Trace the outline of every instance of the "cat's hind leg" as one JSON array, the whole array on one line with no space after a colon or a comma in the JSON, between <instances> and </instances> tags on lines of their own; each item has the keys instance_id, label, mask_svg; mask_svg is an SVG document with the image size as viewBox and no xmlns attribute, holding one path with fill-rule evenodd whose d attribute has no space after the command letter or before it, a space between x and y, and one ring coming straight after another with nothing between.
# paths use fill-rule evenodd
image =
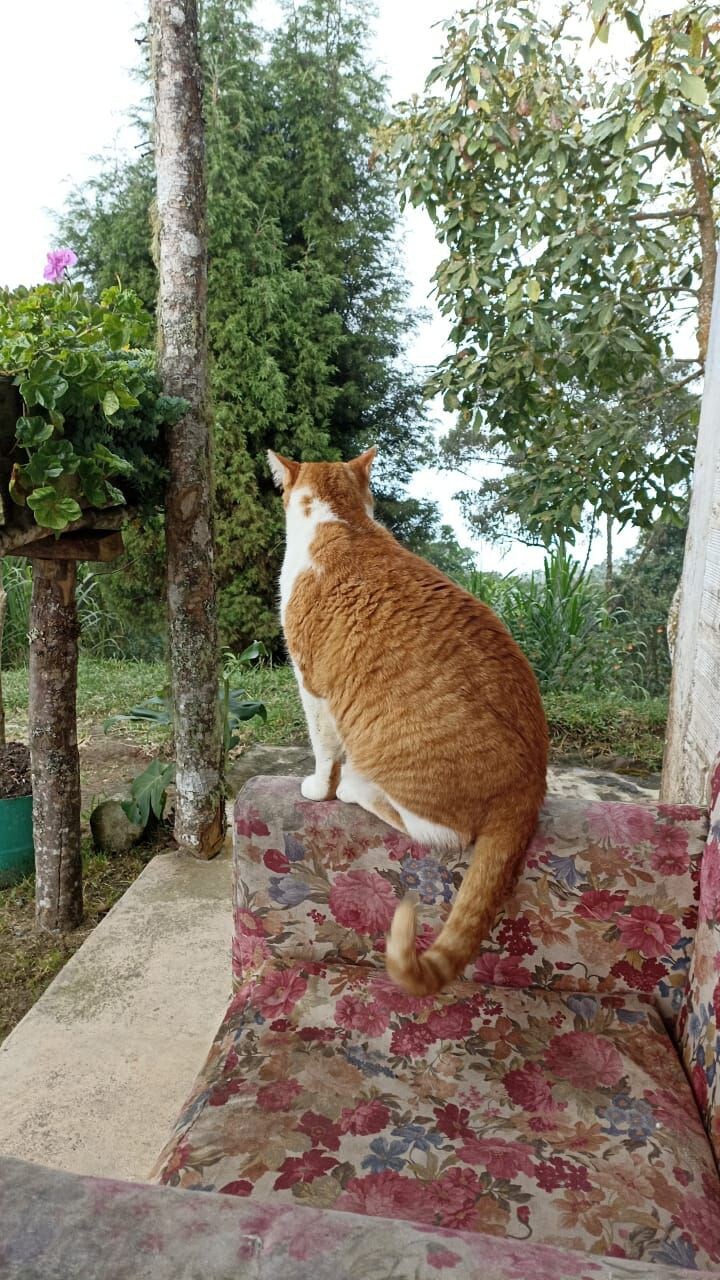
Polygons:
<instances>
[{"instance_id":1,"label":"cat's hind leg","mask_svg":"<svg viewBox=\"0 0 720 1280\"><path fill-rule=\"evenodd\" d=\"M347 759L342 767L341 779L337 787L336 798L347 804L357 804L389 824L406 833L406 829L399 811L390 801L382 789L359 773Z\"/></svg>"}]
</instances>

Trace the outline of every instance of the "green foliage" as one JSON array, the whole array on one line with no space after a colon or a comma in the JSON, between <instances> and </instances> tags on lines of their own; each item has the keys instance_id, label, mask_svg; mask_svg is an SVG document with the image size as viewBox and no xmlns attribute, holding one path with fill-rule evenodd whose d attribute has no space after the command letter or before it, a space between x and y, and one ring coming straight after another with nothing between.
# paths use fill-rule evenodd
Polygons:
<instances>
[{"instance_id":1,"label":"green foliage","mask_svg":"<svg viewBox=\"0 0 720 1280\"><path fill-rule=\"evenodd\" d=\"M269 35L253 27L240 0L208 0L203 6L201 40L205 79L210 266L208 319L215 429L216 527L220 623L223 641L239 648L255 635L278 647L277 579L283 544L282 511L264 459L268 446L305 460L350 457L374 441L380 448L377 477L379 519L408 505L406 524L412 525L413 503L404 494L404 481L433 454L418 381L408 369L402 350L412 326L396 243L397 210L390 176L371 162L374 130L386 109L384 90L367 56L368 20L360 0L313 0L284 7L284 22ZM81 268L96 290L108 286L118 273L149 303L155 290L151 245L152 169L146 156L124 167L112 166L71 199L61 234L77 249ZM124 577L134 603L155 594L157 555L141 533L135 538L133 575Z\"/></svg>"},{"instance_id":2,"label":"green foliage","mask_svg":"<svg viewBox=\"0 0 720 1280\"><path fill-rule=\"evenodd\" d=\"M450 320L453 348L429 383L457 419L444 444L446 461L465 470L472 461L501 463L504 476L467 495L467 508L486 533L520 526L534 541L572 540L590 513L649 527L657 517L679 520L689 477L698 409L684 386L701 372L698 362L672 363L671 334L679 318L698 309L701 358L703 319L712 282L714 227L703 226L703 198L711 191L720 137L720 39L714 7L680 8L645 25L644 6L632 11L623 0L596 0L591 9L601 35L611 13L623 17L636 43L625 67L601 63L589 72L579 57L570 7L534 9L518 0L488 0L447 23L445 48L427 80L425 96L402 105L380 142L405 199L429 212L446 253L434 277L440 311Z\"/></svg>"},{"instance_id":3,"label":"green foliage","mask_svg":"<svg viewBox=\"0 0 720 1280\"><path fill-rule=\"evenodd\" d=\"M218 696L223 734L223 749L226 755L239 741L238 729L240 725L255 717L266 720L267 712L262 702L248 697L247 693L237 685L238 678L247 672L253 663L265 656L267 651L262 643L255 642L238 656L227 650L224 656L223 672L219 683ZM167 688L132 707L129 712L115 713L105 719L103 727L106 732L117 724L122 722L165 728L172 726L174 718L174 709L170 690Z\"/></svg>"},{"instance_id":4,"label":"green foliage","mask_svg":"<svg viewBox=\"0 0 720 1280\"><path fill-rule=\"evenodd\" d=\"M657 523L653 529L642 534L638 544L619 564L614 581L614 600L631 615L640 640L639 653L642 686L652 695L664 695L668 692L671 674L671 666L667 642L667 622L671 603L681 576L686 528Z\"/></svg>"},{"instance_id":5,"label":"green foliage","mask_svg":"<svg viewBox=\"0 0 720 1280\"><path fill-rule=\"evenodd\" d=\"M76 601L80 631L79 641L81 653L92 654L99 658L126 657L122 614L117 612L104 597L103 582L106 576L91 566L82 562L77 565ZM7 668L26 663L28 658L28 637L32 574L29 561L18 558L2 558L0 562L0 574L7 596L7 608L2 643L2 666Z\"/></svg>"},{"instance_id":6,"label":"green foliage","mask_svg":"<svg viewBox=\"0 0 720 1280\"><path fill-rule=\"evenodd\" d=\"M133 779L130 788L130 799L122 802L121 806L130 822L145 828L149 821L151 812L158 821L163 819L167 797L167 787L175 780L175 762L166 762L156 758L150 763L148 767Z\"/></svg>"},{"instance_id":7,"label":"green foliage","mask_svg":"<svg viewBox=\"0 0 720 1280\"><path fill-rule=\"evenodd\" d=\"M14 463L9 492L16 503L30 507L38 524L59 533L80 516L82 504L100 507L130 501L141 503L159 502L165 477L160 432L163 423L176 421L186 409L185 401L161 395L154 371L152 354L145 349L152 323L135 294L116 285L105 290L97 303L89 298L80 284L61 283L0 292L0 374L13 379L25 406L14 436L27 461Z\"/></svg>"},{"instance_id":8,"label":"green foliage","mask_svg":"<svg viewBox=\"0 0 720 1280\"><path fill-rule=\"evenodd\" d=\"M469 582L476 594L495 610L520 646L533 667L543 694L555 691L588 690L598 692L629 685L637 691L637 641L628 640L628 620L617 607L610 607L603 588L582 571L581 566L561 549L545 558L542 574L524 578L513 576L503 579L493 575L479 576Z\"/></svg>"}]
</instances>

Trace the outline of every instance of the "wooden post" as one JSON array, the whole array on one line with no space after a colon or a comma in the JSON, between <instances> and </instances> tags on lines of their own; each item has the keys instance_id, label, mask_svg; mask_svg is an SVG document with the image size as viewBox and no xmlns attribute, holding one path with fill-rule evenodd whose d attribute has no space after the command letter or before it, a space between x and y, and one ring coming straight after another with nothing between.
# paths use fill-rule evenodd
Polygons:
<instances>
[{"instance_id":1,"label":"wooden post","mask_svg":"<svg viewBox=\"0 0 720 1280\"><path fill-rule=\"evenodd\" d=\"M80 779L76 721L76 700L78 645L78 626L76 608L76 562L72 560L36 560L33 564L33 580L30 619L29 727L33 796L33 820L36 866L36 927L41 931L54 933L71 930L81 923L83 912L82 877L80 837Z\"/></svg>"},{"instance_id":2,"label":"wooden post","mask_svg":"<svg viewBox=\"0 0 720 1280\"><path fill-rule=\"evenodd\" d=\"M704 803L706 776L720 748L720 267L716 278L688 524L681 581L668 720L660 796L663 802Z\"/></svg>"},{"instance_id":3,"label":"wooden post","mask_svg":"<svg viewBox=\"0 0 720 1280\"><path fill-rule=\"evenodd\" d=\"M160 378L165 392L187 399L190 411L169 431L169 484L166 507L168 605L173 692L177 791L175 833L178 844L200 859L212 857L223 846L225 817L218 697L219 663L215 593L210 432L207 393L207 243L205 163L197 0L151 0L153 68L155 95L155 155L157 189L159 281L158 309Z\"/></svg>"}]
</instances>

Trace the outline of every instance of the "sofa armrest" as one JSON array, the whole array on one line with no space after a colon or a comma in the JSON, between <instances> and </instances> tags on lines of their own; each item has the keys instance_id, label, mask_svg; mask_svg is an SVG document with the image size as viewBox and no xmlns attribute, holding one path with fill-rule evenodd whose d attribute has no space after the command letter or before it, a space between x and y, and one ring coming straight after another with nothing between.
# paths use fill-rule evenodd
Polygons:
<instances>
[{"instance_id":1,"label":"sofa armrest","mask_svg":"<svg viewBox=\"0 0 720 1280\"><path fill-rule=\"evenodd\" d=\"M548 796L536 834L529 846L517 884L491 935L463 977L493 985L540 986L579 991L637 990L652 993L671 1022L685 986L695 924L695 896L699 861L708 828L705 811L696 807L591 803ZM303 800L297 778L252 778L236 802L234 861L235 905L234 975L239 982L267 960L384 965L385 935L398 900L410 892L420 900L420 946L428 945L449 912L467 863L467 854L440 854L428 851L356 806Z\"/></svg>"}]
</instances>

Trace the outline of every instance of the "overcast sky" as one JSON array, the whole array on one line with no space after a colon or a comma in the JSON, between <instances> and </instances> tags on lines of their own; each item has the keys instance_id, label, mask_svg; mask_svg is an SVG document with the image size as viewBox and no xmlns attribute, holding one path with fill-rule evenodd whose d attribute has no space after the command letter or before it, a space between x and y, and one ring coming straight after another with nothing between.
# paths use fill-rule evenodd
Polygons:
<instances>
[{"instance_id":1,"label":"overcast sky","mask_svg":"<svg viewBox=\"0 0 720 1280\"><path fill-rule=\"evenodd\" d=\"M143 91L131 73L138 60L135 26L146 17L145 0L29 0L3 4L3 66L0 81L0 118L3 122L3 157L5 178L0 241L0 285L32 284L41 278L47 249L55 244L53 213L62 207L68 191L93 173L95 157L112 147L131 153L136 139L127 117ZM442 39L437 24L461 7L457 0L379 0L374 53L387 76L393 101L420 91ZM453 525L461 541L475 547L480 568L527 569L541 565L542 553L515 544L505 552L471 539L451 497L461 482L449 474L421 475L414 480L412 492L432 494L441 504L444 518ZM416 210L404 217L406 259L414 306L431 309L430 278L439 257L429 218ZM430 365L441 357L448 329L435 311L414 342L409 355L417 364ZM255 9L262 19L273 21L279 9L273 0L260 0ZM633 541L629 533L615 538L618 553ZM598 541L592 560L601 560L602 548Z\"/></svg>"}]
</instances>

